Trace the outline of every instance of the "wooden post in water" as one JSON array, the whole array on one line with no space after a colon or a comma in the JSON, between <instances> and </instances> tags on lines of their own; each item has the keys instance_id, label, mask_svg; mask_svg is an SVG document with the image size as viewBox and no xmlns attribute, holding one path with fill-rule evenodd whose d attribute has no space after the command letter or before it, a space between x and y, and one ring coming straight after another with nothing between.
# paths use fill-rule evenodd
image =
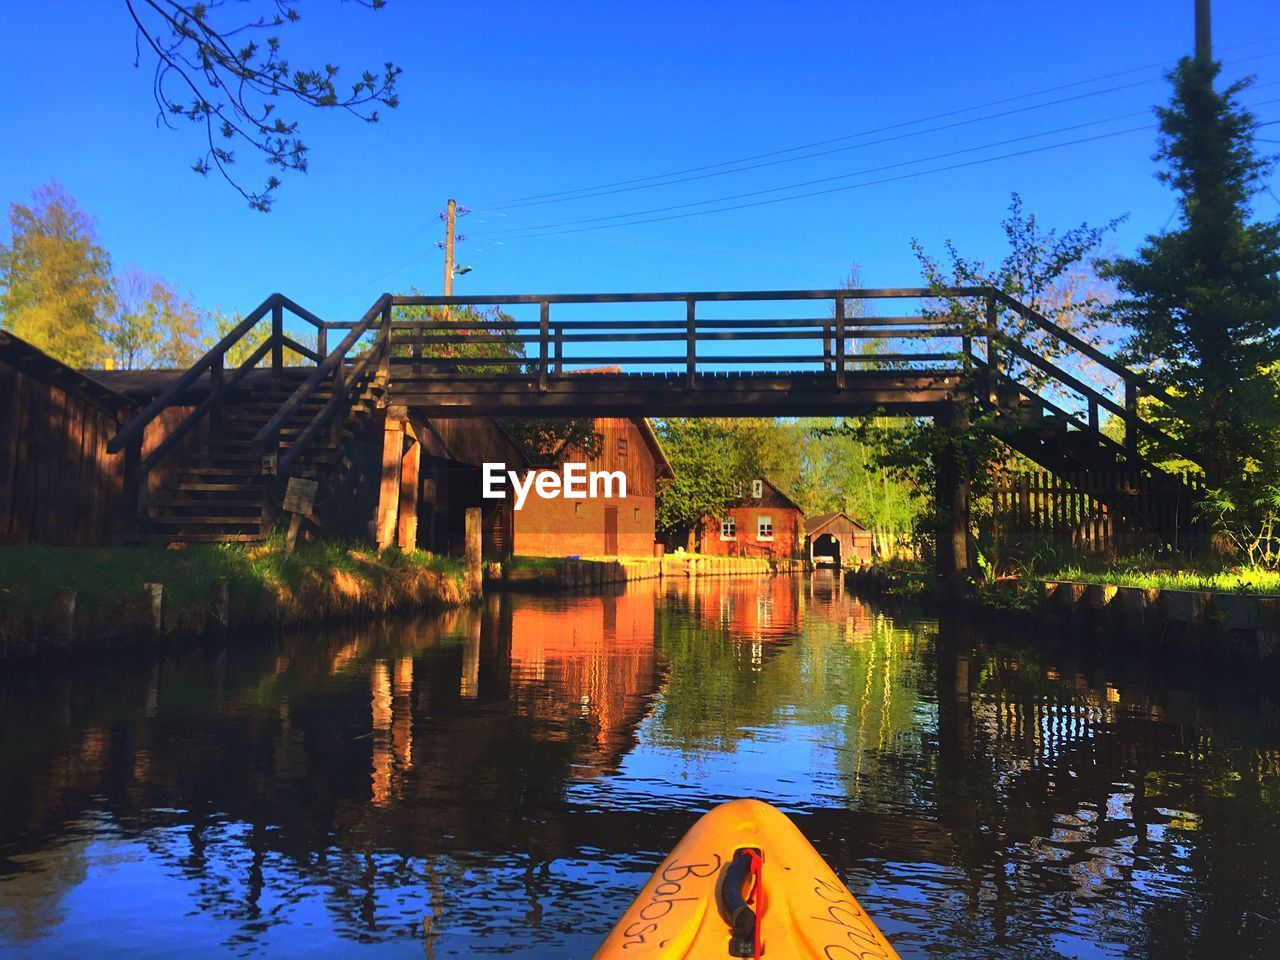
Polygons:
<instances>
[{"instance_id":1,"label":"wooden post in water","mask_svg":"<svg viewBox=\"0 0 1280 960\"><path fill-rule=\"evenodd\" d=\"M477 507L467 507L465 514L465 561L468 582L477 595L482 588L483 582L482 553L482 524L481 509Z\"/></svg>"}]
</instances>

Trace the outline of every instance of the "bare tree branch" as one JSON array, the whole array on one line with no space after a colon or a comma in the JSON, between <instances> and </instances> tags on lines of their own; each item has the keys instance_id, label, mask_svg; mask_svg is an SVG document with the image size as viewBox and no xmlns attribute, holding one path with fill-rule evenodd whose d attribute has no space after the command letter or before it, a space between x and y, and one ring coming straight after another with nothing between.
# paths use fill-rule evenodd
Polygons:
<instances>
[{"instance_id":1,"label":"bare tree branch","mask_svg":"<svg viewBox=\"0 0 1280 960\"><path fill-rule=\"evenodd\" d=\"M219 15L226 7L225 0L191 3L174 0L123 0L136 27L135 66L145 45L156 57L152 91L158 110L157 121L172 129L177 118L204 125L207 150L193 163L193 171L205 175L215 169L255 210L268 211L283 172L307 172L309 150L299 136L299 121L285 118L277 108L288 100L306 107L338 109L371 124L379 119L378 107L394 108L399 104L395 85L402 70L389 61L377 70L363 70L348 91L339 90L337 64L294 70L282 55L278 30L298 21L301 0L248 0L268 9L266 13L225 23ZM233 146L238 142L261 155L270 172L261 190L248 189L230 170L237 160ZM386 0L343 0L374 10L384 7Z\"/></svg>"}]
</instances>

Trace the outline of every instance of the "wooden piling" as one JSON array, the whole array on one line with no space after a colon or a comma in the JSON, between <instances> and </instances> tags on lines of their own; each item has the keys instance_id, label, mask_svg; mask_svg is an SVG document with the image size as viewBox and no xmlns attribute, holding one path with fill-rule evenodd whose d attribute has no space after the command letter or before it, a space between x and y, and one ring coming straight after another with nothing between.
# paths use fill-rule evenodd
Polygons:
<instances>
[{"instance_id":1,"label":"wooden piling","mask_svg":"<svg viewBox=\"0 0 1280 960\"><path fill-rule=\"evenodd\" d=\"M468 507L465 512L465 558L468 583L478 596L482 588L483 578L482 555L482 532L481 511L480 507Z\"/></svg>"}]
</instances>

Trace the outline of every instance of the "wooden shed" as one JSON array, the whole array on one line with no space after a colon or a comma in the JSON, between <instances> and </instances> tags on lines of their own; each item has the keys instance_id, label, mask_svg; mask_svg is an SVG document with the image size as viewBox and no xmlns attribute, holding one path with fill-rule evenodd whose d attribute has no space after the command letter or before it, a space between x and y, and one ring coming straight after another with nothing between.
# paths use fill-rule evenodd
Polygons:
<instances>
[{"instance_id":1,"label":"wooden shed","mask_svg":"<svg viewBox=\"0 0 1280 960\"><path fill-rule=\"evenodd\" d=\"M105 442L134 410L134 404L120 393L69 367L7 331L0 331L0 543L92 546L107 543L119 532L123 507L123 459L106 454Z\"/></svg>"},{"instance_id":2,"label":"wooden shed","mask_svg":"<svg viewBox=\"0 0 1280 960\"><path fill-rule=\"evenodd\" d=\"M871 531L843 512L821 514L805 521L806 547L810 561L815 564L843 566L853 563L869 563L872 559L873 551Z\"/></svg>"}]
</instances>

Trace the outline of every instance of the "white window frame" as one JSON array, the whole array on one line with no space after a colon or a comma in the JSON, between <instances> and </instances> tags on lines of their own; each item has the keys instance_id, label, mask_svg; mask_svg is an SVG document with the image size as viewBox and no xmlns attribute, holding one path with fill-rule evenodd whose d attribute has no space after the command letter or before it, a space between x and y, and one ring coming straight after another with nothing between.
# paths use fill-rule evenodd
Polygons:
<instances>
[{"instance_id":1,"label":"white window frame","mask_svg":"<svg viewBox=\"0 0 1280 960\"><path fill-rule=\"evenodd\" d=\"M720 541L736 541L736 518L732 516L727 516L721 519L720 526Z\"/></svg>"},{"instance_id":2,"label":"white window frame","mask_svg":"<svg viewBox=\"0 0 1280 960\"><path fill-rule=\"evenodd\" d=\"M755 499L762 499L764 494L764 487L763 480L757 479L752 481L752 497Z\"/></svg>"},{"instance_id":3,"label":"white window frame","mask_svg":"<svg viewBox=\"0 0 1280 960\"><path fill-rule=\"evenodd\" d=\"M768 514L759 514L757 517L757 541L764 542L772 542L774 539L774 524L772 515Z\"/></svg>"}]
</instances>

